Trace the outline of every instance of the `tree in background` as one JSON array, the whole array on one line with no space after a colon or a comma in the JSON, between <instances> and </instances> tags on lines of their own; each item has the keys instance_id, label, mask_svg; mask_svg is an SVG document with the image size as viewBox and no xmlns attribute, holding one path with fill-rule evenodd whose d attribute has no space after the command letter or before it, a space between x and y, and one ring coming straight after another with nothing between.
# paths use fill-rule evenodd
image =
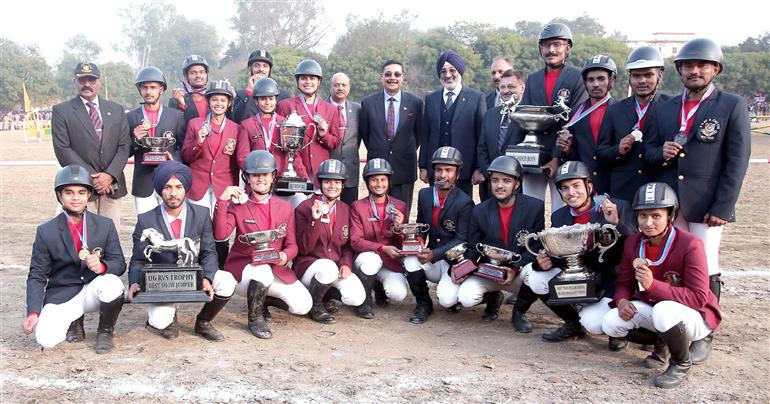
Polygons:
<instances>
[{"instance_id":1,"label":"tree in background","mask_svg":"<svg viewBox=\"0 0 770 404\"><path fill-rule=\"evenodd\" d=\"M24 82L33 107L38 107L42 105L48 105L54 102L59 93L50 68L36 45L22 45L4 38L0 38L0 83L0 107L0 111L12 110L19 111L23 109L22 81Z\"/></svg>"},{"instance_id":2,"label":"tree in background","mask_svg":"<svg viewBox=\"0 0 770 404\"><path fill-rule=\"evenodd\" d=\"M63 50L62 56L56 66L54 75L58 88L58 95L63 100L71 98L74 94L73 75L75 67L78 63L89 62L98 63L102 50L100 46L95 42L87 39L84 34L77 34L66 41Z\"/></svg>"}]
</instances>

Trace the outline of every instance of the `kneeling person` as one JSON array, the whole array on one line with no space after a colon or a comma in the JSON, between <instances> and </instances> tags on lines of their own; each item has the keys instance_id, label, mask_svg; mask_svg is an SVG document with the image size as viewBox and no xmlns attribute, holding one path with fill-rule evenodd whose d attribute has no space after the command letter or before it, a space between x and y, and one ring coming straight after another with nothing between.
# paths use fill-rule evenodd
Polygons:
<instances>
[{"instance_id":1,"label":"kneeling person","mask_svg":"<svg viewBox=\"0 0 770 404\"><path fill-rule=\"evenodd\" d=\"M177 161L168 161L159 165L155 170L153 176L153 185L157 194L161 195L163 203L150 211L139 215L133 236L133 252L129 267L129 283L128 300L131 301L140 289L140 279L142 268L149 263L144 253L147 243L140 240L144 230L152 228L163 234L165 239L177 239L190 238L199 245L198 263L202 268L203 273L202 290L208 294L211 301L205 304L197 316L194 331L208 340L217 341L223 340L224 336L210 323L227 303L234 292L236 281L230 273L218 270L218 261L209 210L204 207L187 202L186 193L192 183L192 172L187 166ZM176 338L178 334L176 319L177 306L173 304L149 304L148 311L147 329L168 339ZM177 252L168 252L153 253L152 263L161 264L177 263Z\"/></svg>"}]
</instances>

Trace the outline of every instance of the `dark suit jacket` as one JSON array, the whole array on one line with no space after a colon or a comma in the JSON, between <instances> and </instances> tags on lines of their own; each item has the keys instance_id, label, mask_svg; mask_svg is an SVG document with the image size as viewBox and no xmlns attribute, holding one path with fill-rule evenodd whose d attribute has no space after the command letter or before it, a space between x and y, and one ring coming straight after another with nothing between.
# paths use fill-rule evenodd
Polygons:
<instances>
[{"instance_id":1,"label":"dark suit jacket","mask_svg":"<svg viewBox=\"0 0 770 404\"><path fill-rule=\"evenodd\" d=\"M413 183L417 178L417 150L422 132L423 100L410 93L402 91L399 115L399 121L393 142L388 142L385 106L385 96L383 91L379 91L364 98L361 102L361 111L359 123L359 135L367 150L367 161L376 158L383 158L390 162L394 170L390 181L394 184L406 184Z\"/></svg>"},{"instance_id":2,"label":"dark suit jacket","mask_svg":"<svg viewBox=\"0 0 770 404\"><path fill-rule=\"evenodd\" d=\"M648 137L645 141L645 157L648 163L659 169L656 180L668 183L677 191L681 208L681 213L687 221L700 223L707 213L731 222L735 221L735 207L748 166L751 150L751 132L747 106L745 98L717 90L699 106L682 152L670 161L663 161L662 146L665 141L671 141L680 128L681 97L674 97L659 105Z\"/></svg>"},{"instance_id":3,"label":"dark suit jacket","mask_svg":"<svg viewBox=\"0 0 770 404\"><path fill-rule=\"evenodd\" d=\"M444 205L440 212L437 224L432 222L433 214L433 186L419 190L418 197L417 223L426 223L430 225L428 233L428 246L432 251L436 261L445 259L446 251L455 246L467 241L471 212L474 206L472 199L464 192L456 187L452 189L444 202Z\"/></svg>"},{"instance_id":4,"label":"dark suit jacket","mask_svg":"<svg viewBox=\"0 0 770 404\"><path fill-rule=\"evenodd\" d=\"M142 269L146 264L177 264L178 253L173 252L153 253L151 262L145 258L144 252L147 242L139 241L144 229L153 228L161 232L166 240L171 240L172 236L169 232L165 224L162 211L164 205L162 204L152 210L139 215L133 236L133 251L130 261L128 279L129 285L139 283ZM192 239L199 247L198 263L201 267L203 276L212 282L218 267L218 260L213 235L212 223L208 209L185 201L187 207L183 236Z\"/></svg>"},{"instance_id":5,"label":"dark suit jacket","mask_svg":"<svg viewBox=\"0 0 770 404\"><path fill-rule=\"evenodd\" d=\"M297 229L301 229L297 236L297 245L300 252L294 260L292 268L300 280L309 267L318 259L324 258L332 260L339 266L345 265L353 269L353 253L350 243L350 207L342 201L337 201L335 209L335 218L332 229L330 229L331 224L324 223L313 218L311 209L315 200L320 200L320 197L313 197L302 202L295 208L295 224Z\"/></svg>"},{"instance_id":6,"label":"dark suit jacket","mask_svg":"<svg viewBox=\"0 0 770 404\"><path fill-rule=\"evenodd\" d=\"M142 123L143 117L141 107L131 111L127 114L131 144L130 156L134 156L134 167L132 187L132 195L140 197L146 197L151 196L154 190L152 182L152 176L157 165L146 164L142 164L142 158L147 149L136 143L136 139L133 133L134 129ZM181 151L184 140L186 128L186 121L184 120L182 112L176 109L165 107L160 117L158 124L155 129L155 136L161 137L165 131L171 131L174 135L176 143L168 149L177 161L182 161Z\"/></svg>"},{"instance_id":7,"label":"dark suit jacket","mask_svg":"<svg viewBox=\"0 0 770 404\"><path fill-rule=\"evenodd\" d=\"M524 105L545 106L552 105L558 100L558 93L562 90L568 90L569 96L566 102L569 107L574 110L588 97L581 75L581 70L568 64L566 64L558 77L551 95L551 102L549 103L545 91L545 68L529 75L526 80L526 86L520 104ZM566 122L560 121L553 126L541 140L546 149L551 151L555 150L556 133ZM517 127L517 130L522 130Z\"/></svg>"},{"instance_id":8,"label":"dark suit jacket","mask_svg":"<svg viewBox=\"0 0 770 404\"><path fill-rule=\"evenodd\" d=\"M461 152L463 159L463 166L460 172L460 180L467 180L471 178L472 174L479 166L476 160L477 146L479 141L484 114L487 110L483 92L463 86L454 103L454 113L451 121L450 146L457 148ZM444 104L443 95L443 87L428 94L425 99L425 106L420 153L419 168L428 170L428 178L433 178L432 167L430 160L434 151L439 147L441 138L440 129L441 110Z\"/></svg>"},{"instance_id":9,"label":"dark suit jacket","mask_svg":"<svg viewBox=\"0 0 770 404\"><path fill-rule=\"evenodd\" d=\"M346 112L346 118L344 134L339 145L334 149L330 151L330 158L337 159L341 161L345 164L347 172L347 178L344 185L347 188L358 188L360 173L360 164L359 149L361 142L359 135L359 116L362 108L361 104L352 101L346 100L344 105Z\"/></svg>"},{"instance_id":10,"label":"dark suit jacket","mask_svg":"<svg viewBox=\"0 0 770 404\"><path fill-rule=\"evenodd\" d=\"M485 100L487 108L487 110L489 110L493 108L495 108L495 101L497 97L497 91L494 90L486 94Z\"/></svg>"},{"instance_id":11,"label":"dark suit jacket","mask_svg":"<svg viewBox=\"0 0 770 404\"><path fill-rule=\"evenodd\" d=\"M638 120L636 114L634 97L629 97L607 107L605 115L595 149L596 162L608 172L609 190L607 191L611 196L629 201L633 199L634 194L640 186L650 181L652 177L651 169L644 160L644 146L642 142L635 142L631 149L624 157L618 153L618 146L621 139L631 133ZM658 92L653 99L646 113L641 130L644 136L649 136L649 128L658 105L671 97Z\"/></svg>"},{"instance_id":12,"label":"dark suit jacket","mask_svg":"<svg viewBox=\"0 0 770 404\"><path fill-rule=\"evenodd\" d=\"M117 185L117 191L108 195L112 198L116 199L128 195L123 171L129 156L131 144L127 119L122 107L118 104L99 98L99 107L103 124L102 138L100 141L91 123L89 114L79 95L77 97L54 106L51 123L53 147L58 161L61 166L76 164L84 167L92 174L103 172L110 174ZM98 196L95 192L91 199L96 200Z\"/></svg>"},{"instance_id":13,"label":"dark suit jacket","mask_svg":"<svg viewBox=\"0 0 770 404\"><path fill-rule=\"evenodd\" d=\"M236 95L230 113L227 117L238 123L239 123L248 118L257 114L258 110L255 98L247 93L246 93L245 89L241 89L236 92ZM288 98L289 98L289 93L283 89L279 89L279 94L276 98L276 103Z\"/></svg>"},{"instance_id":14,"label":"dark suit jacket","mask_svg":"<svg viewBox=\"0 0 770 404\"><path fill-rule=\"evenodd\" d=\"M487 110L484 116L481 134L477 150L477 160L478 168L486 175L486 170L490 163L496 158L505 154L506 149L519 143L523 140L523 131L516 131L516 124L512 121L510 121L505 141L501 150L498 147L498 138L500 131L500 126L503 116L500 112L503 106L498 106Z\"/></svg>"},{"instance_id":15,"label":"dark suit jacket","mask_svg":"<svg viewBox=\"0 0 770 404\"><path fill-rule=\"evenodd\" d=\"M182 109L174 97L170 98L167 105L171 108L177 109L183 112L185 122L188 122L193 119L200 117L197 109L194 102L192 93L187 93L184 97L186 108ZM227 115L230 116L230 109L228 109ZM208 106L207 109L208 112Z\"/></svg>"},{"instance_id":16,"label":"dark suit jacket","mask_svg":"<svg viewBox=\"0 0 770 404\"><path fill-rule=\"evenodd\" d=\"M99 276L92 271L79 259L72 236L67 223L67 217L63 212L37 228L30 264L30 270L27 281L27 313L39 313L45 304L60 304L70 300L80 292L83 287ZM112 220L86 211L87 247L92 250L97 247L103 248L102 262L106 265L107 273L120 276L125 272L126 266L117 231Z\"/></svg>"},{"instance_id":17,"label":"dark suit jacket","mask_svg":"<svg viewBox=\"0 0 770 404\"><path fill-rule=\"evenodd\" d=\"M521 194L517 194L509 226L507 248L501 239L501 228L499 211L496 199L491 198L474 207L472 213L468 238L468 248L466 258L476 260L482 255L476 249L477 243L482 243L496 247L508 249L521 255L521 260L513 265L521 267L535 261L535 256L529 253L523 246L519 246L516 240L517 234L522 230L529 232L538 232L544 229L544 202L538 199Z\"/></svg>"}]
</instances>

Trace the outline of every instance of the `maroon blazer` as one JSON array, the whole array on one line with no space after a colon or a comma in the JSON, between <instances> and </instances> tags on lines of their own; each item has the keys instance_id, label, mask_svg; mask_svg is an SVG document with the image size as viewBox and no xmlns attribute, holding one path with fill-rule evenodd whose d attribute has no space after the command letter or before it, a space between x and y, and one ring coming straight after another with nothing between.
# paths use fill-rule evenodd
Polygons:
<instances>
[{"instance_id":1,"label":"maroon blazer","mask_svg":"<svg viewBox=\"0 0 770 404\"><path fill-rule=\"evenodd\" d=\"M236 149L238 167L243 170L246 157L251 151L258 150L265 150L265 144L266 140L261 131L258 124L259 114L245 119L241 122L238 134L238 139ZM270 150L275 159L278 175L282 174L288 166L288 153L275 146L275 144L281 145L280 130L280 124L286 119L282 116L276 113L276 127L274 130L272 141L274 144ZM301 157L297 155L293 164L296 172L301 176L307 178L307 172L302 162Z\"/></svg>"},{"instance_id":2,"label":"maroon blazer","mask_svg":"<svg viewBox=\"0 0 770 404\"><path fill-rule=\"evenodd\" d=\"M215 136L212 131L199 148L197 143L198 133L206 118L195 118L189 121L182 150L183 161L190 167L193 175L193 181L191 189L186 193L191 200L198 200L202 198L211 184L217 197L221 195L226 187L238 184L238 169L235 151L237 144L239 125L228 119L223 133ZM229 155L225 153L230 147L232 150Z\"/></svg>"},{"instance_id":3,"label":"maroon blazer","mask_svg":"<svg viewBox=\"0 0 770 404\"><path fill-rule=\"evenodd\" d=\"M315 200L320 199L320 195L301 202L295 209L295 220L296 228L301 229L297 238L297 243L300 251L293 263L293 269L298 278L302 278L308 267L318 259L325 258L336 262L338 266L345 265L353 269L353 252L350 246L350 207L342 201L337 201L335 211L334 229L330 229L330 224L314 220L311 209Z\"/></svg>"},{"instance_id":4,"label":"maroon blazer","mask_svg":"<svg viewBox=\"0 0 770 404\"><path fill-rule=\"evenodd\" d=\"M373 252L378 253L379 248L386 245L392 245L401 246L401 240L399 236L391 234L389 230L393 222L387 214L382 223L377 219L372 209L369 197L367 196L354 202L351 207L351 217L350 221L351 229L351 246L354 252L358 253L367 252ZM383 261L383 266L389 270L396 272L403 272L403 267L400 259L393 259L385 254L380 254ZM403 213L407 212L405 203L388 195L388 201L394 204L395 208Z\"/></svg>"},{"instance_id":5,"label":"maroon blazer","mask_svg":"<svg viewBox=\"0 0 770 404\"><path fill-rule=\"evenodd\" d=\"M657 267L652 267L654 280L648 291L639 292L632 261L639 256L639 249L642 238L642 233L636 233L628 237L625 242L623 256L617 281L615 294L610 306L615 307L620 299L630 299L640 300L652 305L665 300L678 302L700 312L710 329L715 331L721 320L721 314L716 297L709 289L709 279L707 263L703 242L693 234L677 228L670 252L664 261Z\"/></svg>"},{"instance_id":6,"label":"maroon blazer","mask_svg":"<svg viewBox=\"0 0 770 404\"><path fill-rule=\"evenodd\" d=\"M291 205L287 202L272 196L269 202L271 220L269 225L255 222L257 215L255 205L250 202L239 206L228 201L218 200L214 215L214 240L224 240L228 238L234 229L237 229L235 240L225 263L225 270L233 274L236 280L240 282L244 267L251 263L253 247L239 241L237 237L243 234L264 230L275 229L282 225L286 225L286 236L278 239L270 245L278 251L283 251L291 262L297 255L298 251L295 236L294 216ZM274 275L285 283L290 284L297 281L295 274L288 266L280 266L276 264L271 264L271 268Z\"/></svg>"},{"instance_id":7,"label":"maroon blazer","mask_svg":"<svg viewBox=\"0 0 770 404\"><path fill-rule=\"evenodd\" d=\"M339 122L339 110L329 102L319 98L316 109L328 123L329 128L326 135L322 138L315 136L316 131L314 127L309 127L305 135L305 145L314 140L311 144L300 152L302 162L307 172L313 175L316 187L320 185L315 178L315 173L321 163L325 160L329 159L330 151L334 150L340 143L342 138L339 132L339 127L342 126ZM308 116L303 105L305 102L303 96L283 100L278 104L276 112L284 117L288 117L294 109L298 115L304 115L302 119L307 124L313 122L313 116Z\"/></svg>"}]
</instances>

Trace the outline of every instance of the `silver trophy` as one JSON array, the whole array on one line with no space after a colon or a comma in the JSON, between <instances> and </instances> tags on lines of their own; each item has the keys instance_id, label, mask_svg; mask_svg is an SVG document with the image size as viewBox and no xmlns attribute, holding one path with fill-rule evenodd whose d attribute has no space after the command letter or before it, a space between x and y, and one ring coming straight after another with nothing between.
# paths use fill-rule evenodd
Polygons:
<instances>
[{"instance_id":1,"label":"silver trophy","mask_svg":"<svg viewBox=\"0 0 770 404\"><path fill-rule=\"evenodd\" d=\"M522 129L527 131L524 141L506 150L506 154L515 158L522 164L524 172L537 174L544 172L540 167L552 159L550 150L546 150L540 139L547 134L545 133L560 121L568 121L570 109L566 104L564 96L560 96L554 106L537 106L512 104L504 109L508 111L509 118Z\"/></svg>"},{"instance_id":2,"label":"silver trophy","mask_svg":"<svg viewBox=\"0 0 770 404\"><path fill-rule=\"evenodd\" d=\"M254 246L254 250L252 253L252 264L254 265L279 263L281 261L279 253L275 248L270 245L273 242L286 235L286 226L282 224L279 228L268 230L242 234L238 236L238 241L244 244Z\"/></svg>"},{"instance_id":3,"label":"silver trophy","mask_svg":"<svg viewBox=\"0 0 770 404\"><path fill-rule=\"evenodd\" d=\"M581 256L595 249L599 250L598 262L603 262L603 254L615 245L620 235L616 227L611 224L604 224L591 223L587 224L578 224L547 229L537 233L529 233L523 232L517 236L517 242L534 255L539 254L530 246L530 241L539 241L548 255L567 260L567 266L560 274L552 279L550 291L551 297L548 303L557 304L588 303L597 301L602 297L597 294L595 286L595 274L584 267L579 260Z\"/></svg>"},{"instance_id":4,"label":"silver trophy","mask_svg":"<svg viewBox=\"0 0 770 404\"><path fill-rule=\"evenodd\" d=\"M479 264L479 268L475 274L479 276L497 281L505 280L509 271L514 271L514 277L518 271L515 267L505 265L515 264L521 260L521 256L515 252L481 243L477 243L476 249L487 258L490 262Z\"/></svg>"},{"instance_id":5,"label":"silver trophy","mask_svg":"<svg viewBox=\"0 0 770 404\"><path fill-rule=\"evenodd\" d=\"M400 254L401 256L416 255L422 251L423 246L421 241L417 239L417 236L422 233L426 232L430 229L430 225L419 223L403 223L401 224L393 224L391 229L393 233L402 236L402 246Z\"/></svg>"},{"instance_id":6,"label":"silver trophy","mask_svg":"<svg viewBox=\"0 0 770 404\"><path fill-rule=\"evenodd\" d=\"M286 170L280 174L276 184L276 193L280 195L291 195L298 192L303 193L310 194L314 192L313 185L307 178L300 177L294 168L293 164L297 154L310 145L312 141L305 143L305 135L309 126L316 127L315 123L305 124L301 116L293 110L289 116L282 122L280 129L280 136L281 144L276 146L288 152L288 162Z\"/></svg>"},{"instance_id":7,"label":"silver trophy","mask_svg":"<svg viewBox=\"0 0 770 404\"><path fill-rule=\"evenodd\" d=\"M470 275L478 269L478 266L472 261L464 257L467 250L467 243L461 243L449 249L445 254L448 261L452 263L451 272L451 277L453 281L457 283L464 278Z\"/></svg>"},{"instance_id":8,"label":"silver trophy","mask_svg":"<svg viewBox=\"0 0 770 404\"><path fill-rule=\"evenodd\" d=\"M167 159L165 151L176 143L173 132L169 131L165 131L161 137L155 137L145 136L141 138L136 138L135 142L139 145L148 150L144 152L142 159L142 164L157 165L166 161Z\"/></svg>"}]
</instances>

